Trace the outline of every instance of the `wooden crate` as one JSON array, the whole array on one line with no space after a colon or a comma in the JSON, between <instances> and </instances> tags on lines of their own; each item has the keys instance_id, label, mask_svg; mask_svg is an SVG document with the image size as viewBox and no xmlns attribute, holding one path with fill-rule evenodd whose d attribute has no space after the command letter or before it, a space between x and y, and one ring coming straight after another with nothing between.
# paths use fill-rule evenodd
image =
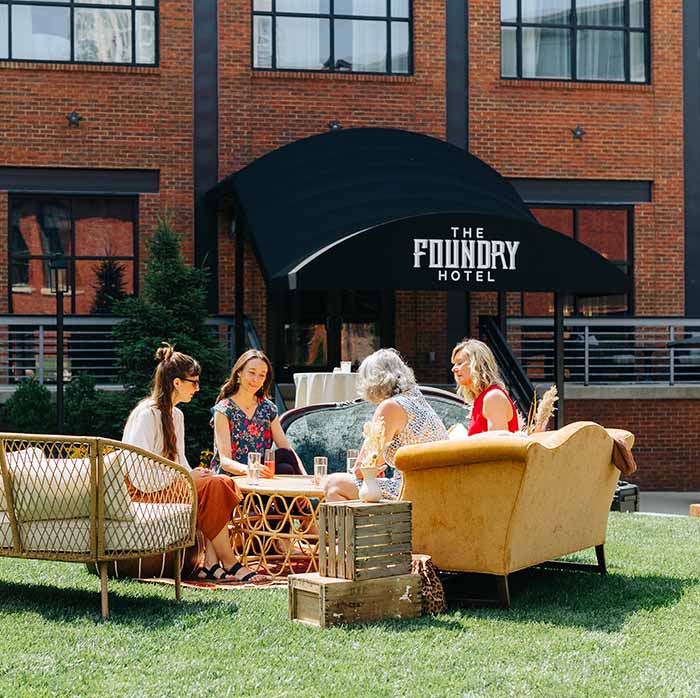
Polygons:
<instances>
[{"instance_id":1,"label":"wooden crate","mask_svg":"<svg viewBox=\"0 0 700 698\"><path fill-rule=\"evenodd\" d=\"M315 572L288 576L289 619L323 628L332 625L369 622L391 619L403 619L420 617L421 611L420 578L416 575L404 575L356 581L324 577Z\"/></svg>"},{"instance_id":2,"label":"wooden crate","mask_svg":"<svg viewBox=\"0 0 700 698\"><path fill-rule=\"evenodd\" d=\"M354 581L408 574L411 568L411 502L391 502L367 503L359 501L322 503L320 507L319 572L322 576L340 578Z\"/></svg>"}]
</instances>

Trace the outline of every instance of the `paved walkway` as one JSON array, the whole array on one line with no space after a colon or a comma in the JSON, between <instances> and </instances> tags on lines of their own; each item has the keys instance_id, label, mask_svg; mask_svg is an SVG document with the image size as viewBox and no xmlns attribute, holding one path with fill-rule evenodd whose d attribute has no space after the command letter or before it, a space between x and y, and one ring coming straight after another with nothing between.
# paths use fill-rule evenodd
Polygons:
<instances>
[{"instance_id":1,"label":"paved walkway","mask_svg":"<svg viewBox=\"0 0 700 698\"><path fill-rule=\"evenodd\" d=\"M680 492L642 491L640 494L640 512L645 513L652 513L682 515L688 515L690 504L700 504L700 492Z\"/></svg>"}]
</instances>

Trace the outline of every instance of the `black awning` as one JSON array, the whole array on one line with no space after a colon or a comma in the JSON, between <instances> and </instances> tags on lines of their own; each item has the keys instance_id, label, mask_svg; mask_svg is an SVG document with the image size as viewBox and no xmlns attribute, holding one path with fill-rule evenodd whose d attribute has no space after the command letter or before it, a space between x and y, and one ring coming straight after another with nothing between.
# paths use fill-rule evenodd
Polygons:
<instances>
[{"instance_id":1,"label":"black awning","mask_svg":"<svg viewBox=\"0 0 700 698\"><path fill-rule=\"evenodd\" d=\"M268 284L290 288L371 288L469 290L543 290L582 293L614 293L629 290L629 279L622 271L587 247L538 224L513 187L493 169L474 156L435 138L406 131L374 128L361 128L330 132L294 142L264 156L223 180L209 194L216 200L230 195L248 231Z\"/></svg>"}]
</instances>

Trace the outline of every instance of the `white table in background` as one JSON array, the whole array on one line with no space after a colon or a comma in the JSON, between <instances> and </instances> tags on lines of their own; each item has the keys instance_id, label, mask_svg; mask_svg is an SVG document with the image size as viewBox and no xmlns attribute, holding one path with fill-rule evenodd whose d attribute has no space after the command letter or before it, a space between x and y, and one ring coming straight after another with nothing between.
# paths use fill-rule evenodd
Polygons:
<instances>
[{"instance_id":1,"label":"white table in background","mask_svg":"<svg viewBox=\"0 0 700 698\"><path fill-rule=\"evenodd\" d=\"M315 373L294 373L294 381L296 389L295 408L316 404L351 401L357 398L356 388L357 384L357 373Z\"/></svg>"}]
</instances>

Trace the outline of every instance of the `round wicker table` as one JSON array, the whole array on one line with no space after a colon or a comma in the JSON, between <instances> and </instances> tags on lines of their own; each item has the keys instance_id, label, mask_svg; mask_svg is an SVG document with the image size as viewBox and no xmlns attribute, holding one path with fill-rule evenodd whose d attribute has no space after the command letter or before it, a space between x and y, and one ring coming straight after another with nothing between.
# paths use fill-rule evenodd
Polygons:
<instances>
[{"instance_id":1,"label":"round wicker table","mask_svg":"<svg viewBox=\"0 0 700 698\"><path fill-rule=\"evenodd\" d=\"M247 476L234 477L244 497L234 511L229 531L234 554L245 564L262 573L275 577L288 574L318 571L318 508L324 497L323 488L313 484L311 477L294 475L284 476L277 475L270 479L261 479L255 484L250 483Z\"/></svg>"}]
</instances>

